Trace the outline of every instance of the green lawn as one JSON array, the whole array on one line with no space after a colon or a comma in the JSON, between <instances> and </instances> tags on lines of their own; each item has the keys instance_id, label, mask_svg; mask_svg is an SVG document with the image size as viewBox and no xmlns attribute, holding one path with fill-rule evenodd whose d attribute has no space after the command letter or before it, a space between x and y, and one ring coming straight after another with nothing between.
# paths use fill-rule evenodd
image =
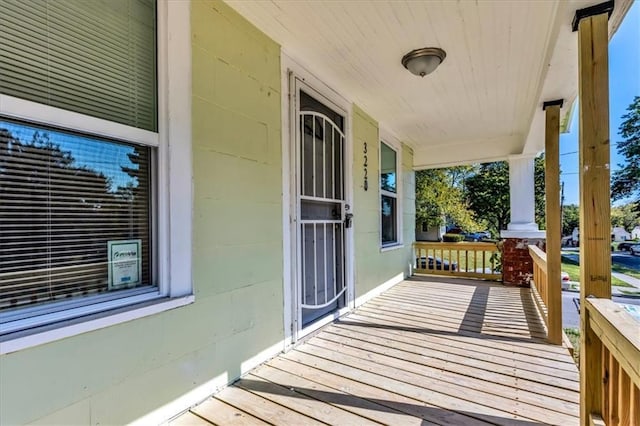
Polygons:
<instances>
[{"instance_id":1,"label":"green lawn","mask_svg":"<svg viewBox=\"0 0 640 426\"><path fill-rule=\"evenodd\" d=\"M572 344L574 349L573 357L576 364L579 364L580 346L580 333L579 329L575 328L564 328L564 331L567 336Z\"/></svg>"},{"instance_id":2,"label":"green lawn","mask_svg":"<svg viewBox=\"0 0 640 426\"><path fill-rule=\"evenodd\" d=\"M562 260L562 271L566 272L569 274L571 281L580 281L580 269L578 265L571 261L563 257ZM613 276L611 282L613 286L628 287L632 287L631 285L614 277Z\"/></svg>"},{"instance_id":3,"label":"green lawn","mask_svg":"<svg viewBox=\"0 0 640 426\"><path fill-rule=\"evenodd\" d=\"M634 269L629 268L623 265L614 262L612 265L612 271L621 273L640 279L640 270Z\"/></svg>"}]
</instances>

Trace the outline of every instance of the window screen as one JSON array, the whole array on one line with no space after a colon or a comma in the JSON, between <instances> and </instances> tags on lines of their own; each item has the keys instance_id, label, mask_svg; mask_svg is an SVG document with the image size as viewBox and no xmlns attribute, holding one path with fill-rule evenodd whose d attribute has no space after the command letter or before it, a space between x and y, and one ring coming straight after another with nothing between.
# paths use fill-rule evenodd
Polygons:
<instances>
[{"instance_id":1,"label":"window screen","mask_svg":"<svg viewBox=\"0 0 640 426\"><path fill-rule=\"evenodd\" d=\"M150 185L152 148L102 139L0 119L0 311L18 307L103 293L114 294L121 290L136 288L151 288L151 208Z\"/></svg>"},{"instance_id":2,"label":"window screen","mask_svg":"<svg viewBox=\"0 0 640 426\"><path fill-rule=\"evenodd\" d=\"M155 0L37 0L1 0L0 5L0 93L152 131L157 131L156 88L156 23Z\"/></svg>"}]
</instances>

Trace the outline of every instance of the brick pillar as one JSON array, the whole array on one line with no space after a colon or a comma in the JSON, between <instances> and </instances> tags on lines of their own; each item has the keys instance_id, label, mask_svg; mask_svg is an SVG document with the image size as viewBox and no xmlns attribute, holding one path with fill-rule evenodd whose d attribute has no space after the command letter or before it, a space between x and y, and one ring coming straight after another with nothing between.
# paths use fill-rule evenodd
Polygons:
<instances>
[{"instance_id":1,"label":"brick pillar","mask_svg":"<svg viewBox=\"0 0 640 426\"><path fill-rule=\"evenodd\" d=\"M503 241L502 266L503 272L503 282L505 285L520 286L529 286L529 281L533 273L533 261L529 253L528 245L536 245L544 249L544 239L538 238L505 238Z\"/></svg>"},{"instance_id":2,"label":"brick pillar","mask_svg":"<svg viewBox=\"0 0 640 426\"><path fill-rule=\"evenodd\" d=\"M509 157L510 209L510 221L506 230L500 231L503 242L502 264L503 268L503 281L504 285L528 286L533 273L533 261L529 254L528 246L534 244L543 247L546 235L545 231L540 231L535 221L534 160L535 155L520 155Z\"/></svg>"}]
</instances>

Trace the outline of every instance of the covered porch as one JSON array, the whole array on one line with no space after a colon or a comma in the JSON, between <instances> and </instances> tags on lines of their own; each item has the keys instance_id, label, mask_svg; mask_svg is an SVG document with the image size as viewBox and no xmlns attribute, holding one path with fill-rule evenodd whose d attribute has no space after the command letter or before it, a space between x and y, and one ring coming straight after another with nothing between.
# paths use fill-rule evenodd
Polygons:
<instances>
[{"instance_id":1,"label":"covered porch","mask_svg":"<svg viewBox=\"0 0 640 426\"><path fill-rule=\"evenodd\" d=\"M157 44L158 60L148 73L157 76L155 109L159 128L140 141L139 127L86 120L71 110L13 97L6 112L11 119L101 137L101 144L124 138L126 146L141 144L154 153L148 163L158 163L159 179L149 184L149 211L142 222L154 224L147 250L157 279L147 300L131 295L96 306L83 297L79 312L61 300L51 311L20 311L1 348L0 424L165 424L249 424L624 424L640 424L640 339L637 322L610 302L609 203L608 43L632 1L567 0L508 2L419 2L158 0L158 28L148 37ZM533 287L520 287L462 279L450 256L414 252L416 170L506 160L510 163L511 220L502 237L513 240L512 249L537 255ZM566 129L572 114L580 114L581 243L581 368L579 372L561 336L558 134ZM547 151L547 230L541 232L533 220L533 157ZM467 274L494 276L516 271L517 264L497 267L493 251L478 247L454 258ZM427 48L442 51L438 70L421 79L404 68L402 56ZM417 269L429 270L431 255L434 269L450 277L411 277ZM546 254L528 247L545 239Z\"/></svg>"},{"instance_id":2,"label":"covered porch","mask_svg":"<svg viewBox=\"0 0 640 426\"><path fill-rule=\"evenodd\" d=\"M395 424L518 425L551 424L571 425L579 423L579 373L567 348L547 343L545 329L529 289L503 286L499 284L455 278L418 276L404 281L312 336L294 349L269 361L230 386L174 420L171 425L203 424Z\"/></svg>"},{"instance_id":3,"label":"covered porch","mask_svg":"<svg viewBox=\"0 0 640 426\"><path fill-rule=\"evenodd\" d=\"M370 421L388 424L412 421L439 424L636 424L640 415L637 324L610 301L609 208L608 42L629 7L629 2L585 2L528 3L501 10L492 3L479 3L474 10L437 2L426 11L412 2L397 10L387 3L360 10L347 3L330 6L314 2L285 8L275 3L229 2L232 7L283 47L283 87L301 69L308 68L319 77L318 86L330 81L327 92L331 98L333 91L356 101L380 121L354 138L351 157L355 205L379 207L380 197L369 197L368 165L370 141L401 140L413 170L501 160L510 161L511 221L502 235L517 253L528 257L503 266L503 272L517 272L512 284L535 284L529 289L443 278L407 280L314 334L298 342L287 352L263 365L175 421L226 424L232 422L361 424ZM566 130L572 114L580 114L582 269L581 319L581 369L580 374L562 340L560 301L560 242L559 133ZM397 52L419 47L424 39L452 47L441 71L417 83L397 64ZM546 233L534 221L533 158L546 151ZM355 249L366 253L368 236L379 224L360 223L355 209ZM508 25L510 30L490 32L480 16L504 17L493 22ZM355 280L366 281L373 266L363 261L355 265ZM359 130L375 120L356 109L353 127ZM530 249L536 261L534 276L516 268L529 261ZM429 255L416 254L416 269L429 269ZM457 273L442 255L441 272ZM310 15L320 23L308 32ZM514 45L501 46L508 32ZM534 244L545 245L546 253L535 252ZM483 262L482 274L496 272ZM415 220L415 212L407 208L406 217ZM535 26L531 33L519 30Z\"/></svg>"}]
</instances>

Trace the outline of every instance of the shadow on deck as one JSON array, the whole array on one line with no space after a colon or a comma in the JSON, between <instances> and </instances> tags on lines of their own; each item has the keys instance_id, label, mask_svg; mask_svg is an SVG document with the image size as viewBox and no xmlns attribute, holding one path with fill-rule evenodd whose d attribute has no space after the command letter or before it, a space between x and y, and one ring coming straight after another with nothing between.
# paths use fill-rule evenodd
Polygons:
<instances>
[{"instance_id":1,"label":"shadow on deck","mask_svg":"<svg viewBox=\"0 0 640 426\"><path fill-rule=\"evenodd\" d=\"M327 327L294 349L273 359L175 420L172 424L342 424L346 425L381 424L499 425L578 424L579 406L578 371L566 348L546 344L544 329L528 290L476 281L435 277L415 277L398 285Z\"/></svg>"}]
</instances>

